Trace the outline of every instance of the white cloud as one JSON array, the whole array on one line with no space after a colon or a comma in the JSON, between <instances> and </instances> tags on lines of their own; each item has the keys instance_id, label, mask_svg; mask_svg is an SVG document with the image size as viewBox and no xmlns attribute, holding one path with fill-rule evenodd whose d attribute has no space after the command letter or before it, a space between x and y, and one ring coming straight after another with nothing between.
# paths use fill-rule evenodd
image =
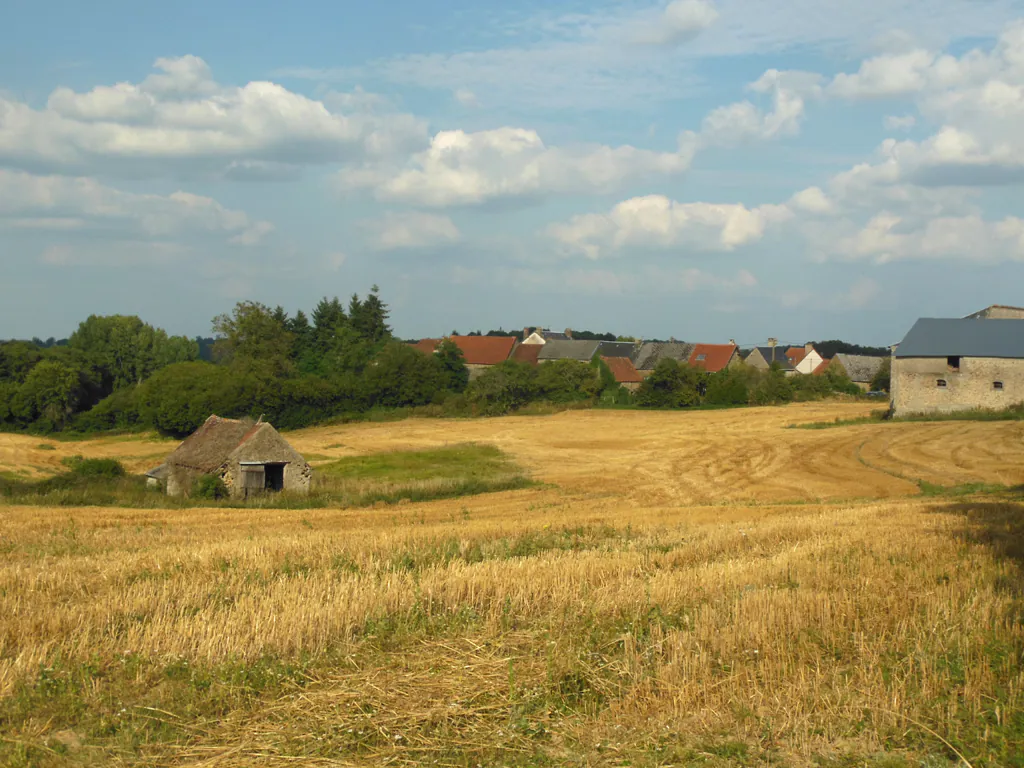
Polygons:
<instances>
[{"instance_id":1,"label":"white cloud","mask_svg":"<svg viewBox=\"0 0 1024 768\"><path fill-rule=\"evenodd\" d=\"M340 270L347 261L348 257L344 252L337 251L335 252L328 253L324 259L324 263L325 267L335 272Z\"/></svg>"},{"instance_id":2,"label":"white cloud","mask_svg":"<svg viewBox=\"0 0 1024 768\"><path fill-rule=\"evenodd\" d=\"M8 98L0 98L0 163L24 169L74 173L95 171L145 176L174 173L220 175L241 164L300 166L384 155L422 143L426 137L425 125L411 116L391 113L377 114L361 91L348 99L338 95L332 100L355 110L346 112L293 92L272 82L251 82L239 88L215 83L205 62L193 56L156 60L157 72L138 84L119 83L79 93L63 87L55 89L42 110Z\"/></svg>"},{"instance_id":3,"label":"white cloud","mask_svg":"<svg viewBox=\"0 0 1024 768\"><path fill-rule=\"evenodd\" d=\"M35 176L27 173L0 169L0 226L57 230L89 230L102 231L117 237L145 237L155 239L168 239L202 234L225 237L234 244L253 245L261 241L274 227L268 222L252 220L245 212L225 208L213 199L179 191L166 196L123 192L101 184L93 179L56 176Z\"/></svg>"},{"instance_id":4,"label":"white cloud","mask_svg":"<svg viewBox=\"0 0 1024 768\"><path fill-rule=\"evenodd\" d=\"M896 130L907 131L914 127L916 123L916 118L912 115L906 115L904 116L885 116L883 123L885 128L889 130Z\"/></svg>"},{"instance_id":5,"label":"white cloud","mask_svg":"<svg viewBox=\"0 0 1024 768\"><path fill-rule=\"evenodd\" d=\"M453 96L456 101L463 106L468 107L478 107L479 103L476 94L471 90L464 88L460 88L455 91Z\"/></svg>"},{"instance_id":6,"label":"white cloud","mask_svg":"<svg viewBox=\"0 0 1024 768\"><path fill-rule=\"evenodd\" d=\"M576 216L567 222L551 226L548 233L569 253L578 253L594 260L631 247L674 249L685 252L731 251L743 245L761 240L769 224L784 222L793 215L786 206L766 206L750 209L738 204L680 203L658 195L629 199L618 204L607 214L588 214Z\"/></svg>"},{"instance_id":7,"label":"white cloud","mask_svg":"<svg viewBox=\"0 0 1024 768\"><path fill-rule=\"evenodd\" d=\"M417 249L455 243L461 239L461 232L449 217L414 212L404 213L396 213L390 212L381 219L370 224L373 234L372 241L375 248L382 250Z\"/></svg>"},{"instance_id":8,"label":"white cloud","mask_svg":"<svg viewBox=\"0 0 1024 768\"><path fill-rule=\"evenodd\" d=\"M841 240L837 246L838 253L853 259L869 259L879 263L909 259L949 259L972 261L989 261L1024 260L1024 220L1016 217L1007 217L999 221L984 220L980 215L933 218L920 227L912 227L899 216L883 211L871 219L866 226L852 236Z\"/></svg>"},{"instance_id":9,"label":"white cloud","mask_svg":"<svg viewBox=\"0 0 1024 768\"><path fill-rule=\"evenodd\" d=\"M524 10L512 3L497 15L480 6L463 15L463 21L479 30L482 41L504 41L488 49L477 45L455 52L398 55L353 68L328 69L292 66L281 74L324 82L384 82L446 91L467 88L509 108L607 109L610 104L649 107L652 102L676 100L700 87L691 69L696 59L798 51L859 52L871 41L895 29L909 29L926 45L941 46L953 39L988 37L1021 12L1018 0L987 0L983 3L966 3L961 0L790 0L783 5L756 0L716 0L717 21L707 26L710 14L693 11L704 4L665 4L647 1L591 6L589 13ZM636 45L637 39L653 42L683 39L692 37L666 57L660 47ZM706 24L695 37L690 30ZM665 12L677 7L678 17Z\"/></svg>"},{"instance_id":10,"label":"white cloud","mask_svg":"<svg viewBox=\"0 0 1024 768\"><path fill-rule=\"evenodd\" d=\"M672 0L655 19L637 22L632 38L634 42L662 46L674 46L691 40L714 23L719 15L713 3L708 0Z\"/></svg>"},{"instance_id":11,"label":"white cloud","mask_svg":"<svg viewBox=\"0 0 1024 768\"><path fill-rule=\"evenodd\" d=\"M805 113L805 103L807 98L818 98L821 94L821 76L815 73L796 71L781 71L772 69L767 71L756 81L747 87L753 92L772 94L773 106L771 112L766 112L749 101L739 102L717 108L708 114L703 120L699 140L704 146L731 146L754 140L771 140L797 135Z\"/></svg>"},{"instance_id":12,"label":"white cloud","mask_svg":"<svg viewBox=\"0 0 1024 768\"><path fill-rule=\"evenodd\" d=\"M795 194L790 201L790 207L812 214L825 214L830 213L834 210L834 206L832 202L821 188L815 186L803 190Z\"/></svg>"},{"instance_id":13,"label":"white cloud","mask_svg":"<svg viewBox=\"0 0 1024 768\"><path fill-rule=\"evenodd\" d=\"M459 130L441 132L434 136L429 149L414 156L405 168L371 167L341 172L338 179L343 188L350 190L371 187L378 199L435 207L479 204L504 198L541 196L553 193L593 193L613 190L627 180L679 174L689 167L693 151L682 147L676 152L662 153L631 147L547 147L535 130L506 127L498 129L469 133Z\"/></svg>"}]
</instances>

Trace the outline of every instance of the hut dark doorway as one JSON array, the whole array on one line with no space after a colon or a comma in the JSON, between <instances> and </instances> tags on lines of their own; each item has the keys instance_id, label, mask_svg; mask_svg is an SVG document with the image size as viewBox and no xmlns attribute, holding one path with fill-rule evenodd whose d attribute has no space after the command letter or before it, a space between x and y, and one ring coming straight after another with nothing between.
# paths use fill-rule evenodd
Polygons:
<instances>
[{"instance_id":1,"label":"hut dark doorway","mask_svg":"<svg viewBox=\"0 0 1024 768\"><path fill-rule=\"evenodd\" d=\"M265 471L265 489L271 491L279 492L284 490L284 474L286 464L268 464L264 465Z\"/></svg>"}]
</instances>

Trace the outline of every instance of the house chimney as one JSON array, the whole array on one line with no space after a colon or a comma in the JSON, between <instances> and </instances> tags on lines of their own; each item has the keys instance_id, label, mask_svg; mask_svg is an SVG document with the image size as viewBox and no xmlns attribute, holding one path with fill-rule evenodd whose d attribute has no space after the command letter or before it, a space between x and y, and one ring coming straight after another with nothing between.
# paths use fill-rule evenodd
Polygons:
<instances>
[{"instance_id":1,"label":"house chimney","mask_svg":"<svg viewBox=\"0 0 1024 768\"><path fill-rule=\"evenodd\" d=\"M524 327L523 331L522 332L522 340L524 341L531 335L528 327Z\"/></svg>"},{"instance_id":2,"label":"house chimney","mask_svg":"<svg viewBox=\"0 0 1024 768\"><path fill-rule=\"evenodd\" d=\"M670 336L670 343L676 343L676 340L674 336Z\"/></svg>"},{"instance_id":3,"label":"house chimney","mask_svg":"<svg viewBox=\"0 0 1024 768\"><path fill-rule=\"evenodd\" d=\"M568 339L572 340L572 329L570 328L566 328L564 332Z\"/></svg>"},{"instance_id":4,"label":"house chimney","mask_svg":"<svg viewBox=\"0 0 1024 768\"><path fill-rule=\"evenodd\" d=\"M809 342L804 345L804 348L805 352L809 354L810 352L814 351L814 344Z\"/></svg>"},{"instance_id":5,"label":"house chimney","mask_svg":"<svg viewBox=\"0 0 1024 768\"><path fill-rule=\"evenodd\" d=\"M772 337L768 339L768 345L771 349L771 359L770 363L774 363L776 361L775 352L775 348L778 342L777 338Z\"/></svg>"},{"instance_id":6,"label":"house chimney","mask_svg":"<svg viewBox=\"0 0 1024 768\"><path fill-rule=\"evenodd\" d=\"M732 346L736 347L738 346L735 340L734 339L730 339L729 342Z\"/></svg>"}]
</instances>

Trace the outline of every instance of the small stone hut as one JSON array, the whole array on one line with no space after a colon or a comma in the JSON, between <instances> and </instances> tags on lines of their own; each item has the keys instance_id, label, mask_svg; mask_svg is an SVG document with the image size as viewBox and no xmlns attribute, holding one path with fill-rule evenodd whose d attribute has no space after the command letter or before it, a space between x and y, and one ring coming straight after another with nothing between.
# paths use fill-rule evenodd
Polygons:
<instances>
[{"instance_id":1,"label":"small stone hut","mask_svg":"<svg viewBox=\"0 0 1024 768\"><path fill-rule=\"evenodd\" d=\"M204 475L215 475L223 480L233 498L246 498L257 493L287 491L308 494L312 472L311 467L269 423L226 419L213 415L169 456L160 474L169 496L187 495L196 479Z\"/></svg>"}]
</instances>

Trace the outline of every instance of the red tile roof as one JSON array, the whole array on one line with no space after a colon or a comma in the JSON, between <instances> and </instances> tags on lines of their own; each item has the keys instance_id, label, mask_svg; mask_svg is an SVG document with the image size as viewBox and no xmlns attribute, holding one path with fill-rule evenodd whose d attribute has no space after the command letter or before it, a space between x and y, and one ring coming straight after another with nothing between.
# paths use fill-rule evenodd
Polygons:
<instances>
[{"instance_id":1,"label":"red tile roof","mask_svg":"<svg viewBox=\"0 0 1024 768\"><path fill-rule=\"evenodd\" d=\"M496 365L509 359L517 339L513 336L506 337L496 336L451 336L450 338L462 351L467 365Z\"/></svg>"},{"instance_id":2,"label":"red tile roof","mask_svg":"<svg viewBox=\"0 0 1024 768\"><path fill-rule=\"evenodd\" d=\"M538 356L545 345L537 344L521 344L513 351L512 359L516 361L529 364L535 367L539 366Z\"/></svg>"},{"instance_id":3,"label":"red tile roof","mask_svg":"<svg viewBox=\"0 0 1024 768\"><path fill-rule=\"evenodd\" d=\"M440 343L441 339L424 339L411 345L412 347L425 354L433 354Z\"/></svg>"},{"instance_id":4,"label":"red tile roof","mask_svg":"<svg viewBox=\"0 0 1024 768\"><path fill-rule=\"evenodd\" d=\"M804 347L791 347L786 352L786 357L793 366L796 366L807 356L808 352Z\"/></svg>"},{"instance_id":5,"label":"red tile roof","mask_svg":"<svg viewBox=\"0 0 1024 768\"><path fill-rule=\"evenodd\" d=\"M638 372L629 358L619 357L602 357L602 359L608 366L614 376L617 383L622 384L643 382L643 378Z\"/></svg>"},{"instance_id":6,"label":"red tile roof","mask_svg":"<svg viewBox=\"0 0 1024 768\"><path fill-rule=\"evenodd\" d=\"M693 366L698 366L711 373L720 371L727 367L733 356L737 351L737 346L730 344L696 344L687 364Z\"/></svg>"},{"instance_id":7,"label":"red tile roof","mask_svg":"<svg viewBox=\"0 0 1024 768\"><path fill-rule=\"evenodd\" d=\"M833 359L824 359L814 370L812 373L814 375L821 375L824 373L831 363Z\"/></svg>"}]
</instances>

